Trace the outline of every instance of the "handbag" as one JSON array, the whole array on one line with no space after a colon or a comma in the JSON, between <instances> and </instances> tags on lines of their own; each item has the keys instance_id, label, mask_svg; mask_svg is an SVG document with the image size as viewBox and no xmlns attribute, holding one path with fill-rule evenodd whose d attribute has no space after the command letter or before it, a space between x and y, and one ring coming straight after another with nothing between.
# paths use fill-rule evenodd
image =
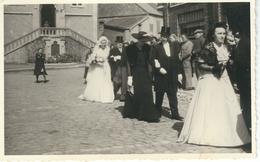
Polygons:
<instances>
[{"instance_id":1,"label":"handbag","mask_svg":"<svg viewBox=\"0 0 260 162\"><path fill-rule=\"evenodd\" d=\"M122 113L124 118L135 118L137 113L134 102L134 96L133 91L132 93L129 87L126 93L125 99L125 103L124 106L123 111Z\"/></svg>"}]
</instances>

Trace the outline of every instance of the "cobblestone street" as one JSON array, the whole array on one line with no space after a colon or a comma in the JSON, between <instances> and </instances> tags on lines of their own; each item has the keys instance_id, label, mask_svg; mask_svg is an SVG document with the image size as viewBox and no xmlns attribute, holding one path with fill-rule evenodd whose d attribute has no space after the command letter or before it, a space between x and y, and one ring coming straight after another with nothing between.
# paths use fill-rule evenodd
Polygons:
<instances>
[{"instance_id":1,"label":"cobblestone street","mask_svg":"<svg viewBox=\"0 0 260 162\"><path fill-rule=\"evenodd\" d=\"M83 91L85 87L83 83L83 68L75 68L71 69L49 70L47 78L51 81L47 83L34 83L35 79L32 71L16 72L5 73L5 155L46 155L69 154L132 154L155 153L241 153L244 151L239 148L220 148L176 143L177 138L182 126L182 122L169 119L166 114L162 118L160 123L149 123L140 121L133 119L123 119L121 113L123 103L117 100L112 104L108 104L94 103L86 101L81 101L78 97ZM180 114L185 117L188 104L192 96L192 92L184 92L180 91L178 95ZM168 102L166 98L163 106L168 107Z\"/></svg>"}]
</instances>

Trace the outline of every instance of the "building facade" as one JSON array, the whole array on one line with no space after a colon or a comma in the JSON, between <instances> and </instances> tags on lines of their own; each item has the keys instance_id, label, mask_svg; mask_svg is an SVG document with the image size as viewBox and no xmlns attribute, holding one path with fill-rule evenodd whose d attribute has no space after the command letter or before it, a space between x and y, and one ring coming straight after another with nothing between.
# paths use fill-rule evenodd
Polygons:
<instances>
[{"instance_id":1,"label":"building facade","mask_svg":"<svg viewBox=\"0 0 260 162\"><path fill-rule=\"evenodd\" d=\"M152 4L143 4L135 3L129 4L100 4L98 8L99 8L99 21L102 26L99 35L103 35L107 36L109 40L113 43L118 37L122 37L126 41L130 42L131 41L137 41L130 35L140 31L144 31L152 35L157 35L160 31L163 24L163 20L162 13L157 10Z\"/></svg>"},{"instance_id":2,"label":"building facade","mask_svg":"<svg viewBox=\"0 0 260 162\"><path fill-rule=\"evenodd\" d=\"M57 53L61 55L69 52L66 46L71 43L71 41L79 42L83 46L90 48L97 39L97 4L54 4L12 5L4 5L4 33L5 55L5 62L16 62L20 63L29 61L26 53L33 52L34 49L27 50L23 47L34 46L38 45L32 45L35 41L43 47L47 56L48 57L52 56L52 53ZM43 43L38 43L40 38ZM24 59L21 61L22 55L24 55ZM24 54L17 55L19 52Z\"/></svg>"},{"instance_id":3,"label":"building facade","mask_svg":"<svg viewBox=\"0 0 260 162\"><path fill-rule=\"evenodd\" d=\"M184 33L191 37L194 30L199 29L203 29L207 33L211 26L218 22L227 22L234 31L242 30L248 33L250 28L250 3L171 3L166 5L162 3L158 4L158 9L166 13L165 7L168 7L169 23L170 28L172 33L180 34Z\"/></svg>"}]
</instances>

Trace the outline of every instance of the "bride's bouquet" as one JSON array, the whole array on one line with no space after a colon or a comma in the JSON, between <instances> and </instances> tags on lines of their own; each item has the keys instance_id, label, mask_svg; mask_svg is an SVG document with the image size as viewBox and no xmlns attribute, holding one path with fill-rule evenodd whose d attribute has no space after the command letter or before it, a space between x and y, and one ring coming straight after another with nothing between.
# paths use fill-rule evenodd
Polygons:
<instances>
[{"instance_id":1,"label":"bride's bouquet","mask_svg":"<svg viewBox=\"0 0 260 162\"><path fill-rule=\"evenodd\" d=\"M92 63L100 65L104 65L103 64L105 60L101 57L96 56L94 60L93 59Z\"/></svg>"}]
</instances>

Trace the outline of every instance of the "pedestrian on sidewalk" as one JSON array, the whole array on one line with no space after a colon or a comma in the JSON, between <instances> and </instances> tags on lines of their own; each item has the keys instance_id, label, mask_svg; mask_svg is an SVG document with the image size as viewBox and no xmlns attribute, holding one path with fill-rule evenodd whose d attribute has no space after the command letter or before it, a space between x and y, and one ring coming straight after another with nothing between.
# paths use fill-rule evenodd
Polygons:
<instances>
[{"instance_id":1,"label":"pedestrian on sidewalk","mask_svg":"<svg viewBox=\"0 0 260 162\"><path fill-rule=\"evenodd\" d=\"M179 54L179 57L181 61L182 67L181 65L182 77L182 83L185 91L186 90L193 90L194 88L192 84L192 71L191 58L193 46L193 43L188 39L187 35L183 34L181 36L182 41L181 46L181 50Z\"/></svg>"},{"instance_id":2,"label":"pedestrian on sidewalk","mask_svg":"<svg viewBox=\"0 0 260 162\"><path fill-rule=\"evenodd\" d=\"M48 82L48 80L46 78L47 73L45 67L45 63L46 59L45 61L46 56L43 52L43 49L41 48L39 48L37 53L35 55L35 63L34 74L36 77L36 83L40 83L39 78L40 75L43 75L44 79L44 83Z\"/></svg>"}]
</instances>

